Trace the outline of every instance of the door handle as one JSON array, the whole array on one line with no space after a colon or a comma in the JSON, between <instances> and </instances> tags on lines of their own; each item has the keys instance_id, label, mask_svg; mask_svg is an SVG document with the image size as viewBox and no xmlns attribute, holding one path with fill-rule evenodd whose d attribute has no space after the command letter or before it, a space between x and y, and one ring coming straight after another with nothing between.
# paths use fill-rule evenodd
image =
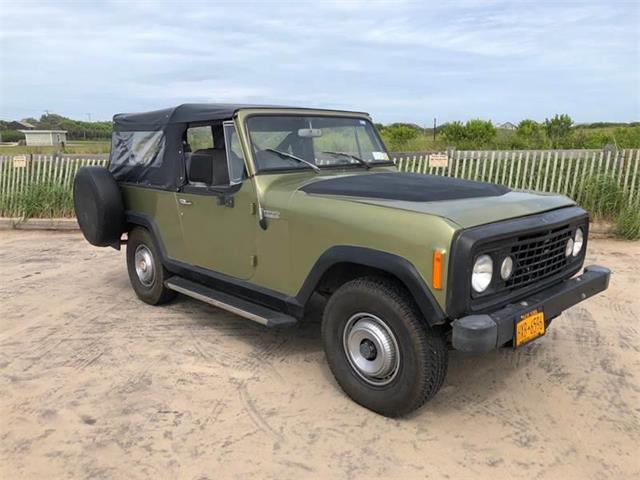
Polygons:
<instances>
[{"instance_id":1,"label":"door handle","mask_svg":"<svg viewBox=\"0 0 640 480\"><path fill-rule=\"evenodd\" d=\"M178 200L181 205L192 205L193 203L193 202L183 198L179 198Z\"/></svg>"}]
</instances>

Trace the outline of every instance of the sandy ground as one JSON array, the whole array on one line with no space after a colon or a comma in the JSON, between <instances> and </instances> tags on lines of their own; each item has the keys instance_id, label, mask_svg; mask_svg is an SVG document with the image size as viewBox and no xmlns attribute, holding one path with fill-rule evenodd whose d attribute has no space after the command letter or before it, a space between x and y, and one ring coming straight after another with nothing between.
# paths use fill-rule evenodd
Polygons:
<instances>
[{"instance_id":1,"label":"sandy ground","mask_svg":"<svg viewBox=\"0 0 640 480\"><path fill-rule=\"evenodd\" d=\"M447 478L640 479L640 293L640 242L592 241L589 261L611 266L615 274L609 291L578 306L557 319L545 337L515 352L507 349L475 358L452 351L448 378L437 397L409 418L391 421L355 405L339 390L329 371L322 352L317 314L289 330L273 331L185 297L166 307L150 307L137 300L129 286L123 253L90 247L77 233L0 232L0 478L274 478Z\"/></svg>"}]
</instances>

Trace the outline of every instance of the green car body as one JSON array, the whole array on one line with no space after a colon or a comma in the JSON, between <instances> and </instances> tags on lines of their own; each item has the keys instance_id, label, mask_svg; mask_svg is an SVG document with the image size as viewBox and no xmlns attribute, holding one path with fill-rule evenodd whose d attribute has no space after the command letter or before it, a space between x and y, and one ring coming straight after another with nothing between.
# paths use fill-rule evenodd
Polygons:
<instances>
[{"instance_id":1,"label":"green car body","mask_svg":"<svg viewBox=\"0 0 640 480\"><path fill-rule=\"evenodd\" d=\"M407 202L311 195L298 190L303 185L333 176L366 175L382 171L395 171L397 167L385 165L367 171L336 168L317 174L309 170L255 176L255 183L247 177L234 197L234 208L218 204L217 197L129 186L122 186L126 210L147 214L156 223L169 257L173 259L241 279L260 287L294 297L298 294L316 262L326 251L335 246L356 246L393 254L405 259L416 268L438 304L445 310L448 274L447 261L443 270L443 288L435 289L430 285L434 250L441 250L446 255L457 232L462 229L539 213L573 205L574 201L562 196L535 193L511 192L503 196L474 199L472 209L467 200L414 204ZM240 110L234 121L242 139L247 139L243 119L252 114L318 114L317 110L285 109ZM258 194L263 208L271 213L268 229L263 231L257 222ZM360 116L370 122L368 115L324 110L322 115L339 116ZM255 173L251 152L244 140L248 171ZM180 205L179 198L187 199L192 205Z\"/></svg>"},{"instance_id":2,"label":"green car body","mask_svg":"<svg viewBox=\"0 0 640 480\"><path fill-rule=\"evenodd\" d=\"M321 335L329 364L339 384L357 402L384 415L399 416L416 409L438 391L446 373L448 346L467 352L483 353L508 344L518 347L543 335L550 322L566 309L608 288L610 272L604 267L590 266L577 276L584 263L589 226L587 213L565 196L511 190L501 186L448 178L397 172L367 113L328 110L209 104L190 104L154 112L115 115L110 170L88 168L79 172L74 183L74 206L83 234L93 245L120 247L122 233L127 233L127 267L133 288L142 300L153 305L168 302L177 291L270 327L292 325L305 318L313 294L326 298Z\"/></svg>"}]
</instances>

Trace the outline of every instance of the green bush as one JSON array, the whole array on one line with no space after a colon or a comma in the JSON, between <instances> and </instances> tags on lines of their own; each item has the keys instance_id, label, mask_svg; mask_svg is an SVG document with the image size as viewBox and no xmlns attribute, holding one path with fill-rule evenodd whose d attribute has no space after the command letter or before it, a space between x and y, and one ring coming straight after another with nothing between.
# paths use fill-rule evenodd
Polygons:
<instances>
[{"instance_id":1,"label":"green bush","mask_svg":"<svg viewBox=\"0 0 640 480\"><path fill-rule=\"evenodd\" d=\"M617 220L616 232L622 237L631 240L640 240L640 200L628 205L623 209Z\"/></svg>"},{"instance_id":2,"label":"green bush","mask_svg":"<svg viewBox=\"0 0 640 480\"><path fill-rule=\"evenodd\" d=\"M573 124L573 121L569 115L565 114L556 114L552 119L545 119L544 128L547 136L551 141L553 148L566 148L565 145L571 134L571 128Z\"/></svg>"},{"instance_id":3,"label":"green bush","mask_svg":"<svg viewBox=\"0 0 640 480\"><path fill-rule=\"evenodd\" d=\"M459 121L455 121L443 125L442 129L443 135L446 141L454 145L460 144L465 141L466 137L466 132L465 127L463 123Z\"/></svg>"},{"instance_id":4,"label":"green bush","mask_svg":"<svg viewBox=\"0 0 640 480\"><path fill-rule=\"evenodd\" d=\"M525 119L519 123L516 131L518 143L516 148L520 148L524 149L533 148L539 149L548 147L548 142L544 127L535 121L530 119Z\"/></svg>"},{"instance_id":5,"label":"green bush","mask_svg":"<svg viewBox=\"0 0 640 480\"><path fill-rule=\"evenodd\" d=\"M477 119L467 121L464 125L460 122L455 122L449 123L443 126L443 133L445 141L449 144L454 145L459 149L470 148L478 149L481 148L489 148L495 145L494 141L498 132L491 122Z\"/></svg>"},{"instance_id":6,"label":"green bush","mask_svg":"<svg viewBox=\"0 0 640 480\"><path fill-rule=\"evenodd\" d=\"M17 142L25 139L25 137L23 133L19 131L15 130L4 130L0 132L0 135L2 142Z\"/></svg>"},{"instance_id":7,"label":"green bush","mask_svg":"<svg viewBox=\"0 0 640 480\"><path fill-rule=\"evenodd\" d=\"M485 147L489 146L496 136L496 129L491 122L477 119L466 121L465 128L466 138L471 144Z\"/></svg>"},{"instance_id":8,"label":"green bush","mask_svg":"<svg viewBox=\"0 0 640 480\"><path fill-rule=\"evenodd\" d=\"M390 150L403 150L407 149L407 144L413 141L420 135L421 131L415 127L410 125L398 123L386 126L381 130L381 134L385 143Z\"/></svg>"}]
</instances>

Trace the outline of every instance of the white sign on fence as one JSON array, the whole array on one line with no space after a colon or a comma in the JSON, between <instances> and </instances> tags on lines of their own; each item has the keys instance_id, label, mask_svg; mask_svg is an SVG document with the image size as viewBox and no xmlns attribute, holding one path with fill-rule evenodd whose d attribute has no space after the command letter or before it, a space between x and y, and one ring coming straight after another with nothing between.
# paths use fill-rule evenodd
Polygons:
<instances>
[{"instance_id":1,"label":"white sign on fence","mask_svg":"<svg viewBox=\"0 0 640 480\"><path fill-rule=\"evenodd\" d=\"M445 153L434 153L429 155L429 167L434 168L444 168L448 167L449 159L448 155Z\"/></svg>"},{"instance_id":2,"label":"white sign on fence","mask_svg":"<svg viewBox=\"0 0 640 480\"><path fill-rule=\"evenodd\" d=\"M27 164L27 159L26 155L21 155L17 156L13 156L13 168L26 168Z\"/></svg>"}]
</instances>

